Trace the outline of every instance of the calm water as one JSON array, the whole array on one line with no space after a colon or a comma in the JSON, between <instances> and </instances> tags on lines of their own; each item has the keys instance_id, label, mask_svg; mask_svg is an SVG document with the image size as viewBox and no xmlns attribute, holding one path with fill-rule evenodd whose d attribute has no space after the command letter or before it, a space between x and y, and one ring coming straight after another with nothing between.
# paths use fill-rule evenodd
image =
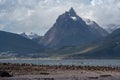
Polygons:
<instances>
[{"instance_id":1,"label":"calm water","mask_svg":"<svg viewBox=\"0 0 120 80\"><path fill-rule=\"evenodd\" d=\"M48 60L34 59L0 59L0 63L21 63L19 64L25 63L30 64L43 65L41 64L46 65L80 65L85 66L83 65L90 66L107 66L120 67L120 60L112 60L108 59L110 60L105 60L91 59L77 60Z\"/></svg>"}]
</instances>

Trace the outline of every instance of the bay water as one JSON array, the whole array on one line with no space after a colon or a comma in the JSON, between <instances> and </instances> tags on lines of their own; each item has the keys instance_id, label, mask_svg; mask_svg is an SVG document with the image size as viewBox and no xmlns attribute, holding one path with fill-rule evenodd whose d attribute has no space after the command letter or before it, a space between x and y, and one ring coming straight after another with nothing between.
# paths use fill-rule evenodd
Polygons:
<instances>
[{"instance_id":1,"label":"bay water","mask_svg":"<svg viewBox=\"0 0 120 80\"><path fill-rule=\"evenodd\" d=\"M88 59L74 60L61 60L47 59L0 59L0 63L17 63L21 64L25 63L28 64L43 65L69 65L84 66L105 66L108 67L106 66L116 67L120 67L120 60L118 59Z\"/></svg>"}]
</instances>

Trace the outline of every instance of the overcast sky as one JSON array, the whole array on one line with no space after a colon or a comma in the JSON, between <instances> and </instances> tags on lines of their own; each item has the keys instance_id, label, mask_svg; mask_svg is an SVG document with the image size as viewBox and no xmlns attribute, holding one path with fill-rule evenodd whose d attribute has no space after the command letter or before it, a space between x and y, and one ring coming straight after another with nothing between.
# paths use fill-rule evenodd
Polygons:
<instances>
[{"instance_id":1,"label":"overcast sky","mask_svg":"<svg viewBox=\"0 0 120 80\"><path fill-rule=\"evenodd\" d=\"M115 24L119 25L120 23L120 0L0 0L0 30L2 30L16 33L27 32L27 33L31 32L35 32L41 35L45 35L43 34L54 24L57 17L66 11L67 11L72 7L73 7L79 16L83 18L88 18L97 22L101 27L105 27L107 25L111 24Z\"/></svg>"}]
</instances>

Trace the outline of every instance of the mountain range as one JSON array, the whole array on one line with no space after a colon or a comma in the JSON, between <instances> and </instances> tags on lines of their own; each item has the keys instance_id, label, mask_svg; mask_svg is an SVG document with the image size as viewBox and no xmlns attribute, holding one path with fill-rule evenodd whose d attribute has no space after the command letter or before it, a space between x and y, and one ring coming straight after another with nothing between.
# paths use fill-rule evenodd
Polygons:
<instances>
[{"instance_id":1,"label":"mountain range","mask_svg":"<svg viewBox=\"0 0 120 80\"><path fill-rule=\"evenodd\" d=\"M4 55L7 53L9 54L10 53L15 53L16 57L18 55L26 55L32 53L38 53L43 51L44 50L44 46L41 45L36 43L35 42L20 35L8 32L2 31L0 31L0 53Z\"/></svg>"},{"instance_id":2,"label":"mountain range","mask_svg":"<svg viewBox=\"0 0 120 80\"><path fill-rule=\"evenodd\" d=\"M64 59L73 59L92 58L120 58L119 55L120 57L120 29L118 29L114 31L111 33L109 33L97 24L96 22L89 19L83 19L77 15L74 9L72 8L68 11L67 11L59 16L58 17L52 27L48 30L44 36L39 36L38 34L34 33L30 33L29 35L25 33L18 34L2 31L0 31L0 57L2 57L8 55L16 57L51 57L49 58L58 57Z\"/></svg>"}]
</instances>

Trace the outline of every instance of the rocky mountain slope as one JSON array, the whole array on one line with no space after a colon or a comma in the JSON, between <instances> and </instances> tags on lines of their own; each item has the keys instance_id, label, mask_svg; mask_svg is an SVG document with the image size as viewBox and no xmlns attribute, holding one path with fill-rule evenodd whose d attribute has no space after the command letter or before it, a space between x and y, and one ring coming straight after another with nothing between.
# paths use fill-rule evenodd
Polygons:
<instances>
[{"instance_id":1,"label":"rocky mountain slope","mask_svg":"<svg viewBox=\"0 0 120 80\"><path fill-rule=\"evenodd\" d=\"M41 40L40 43L41 43L45 46L49 47L50 48L58 48L68 46L76 46L80 45L82 46L88 44L90 44L96 42L100 40L107 35L107 32L103 29L98 26L94 21L94 23L90 25L86 24L86 23L82 18L77 15L73 8L72 8L68 11L67 11L63 14L58 17L55 23L52 27L45 35Z\"/></svg>"}]
</instances>

